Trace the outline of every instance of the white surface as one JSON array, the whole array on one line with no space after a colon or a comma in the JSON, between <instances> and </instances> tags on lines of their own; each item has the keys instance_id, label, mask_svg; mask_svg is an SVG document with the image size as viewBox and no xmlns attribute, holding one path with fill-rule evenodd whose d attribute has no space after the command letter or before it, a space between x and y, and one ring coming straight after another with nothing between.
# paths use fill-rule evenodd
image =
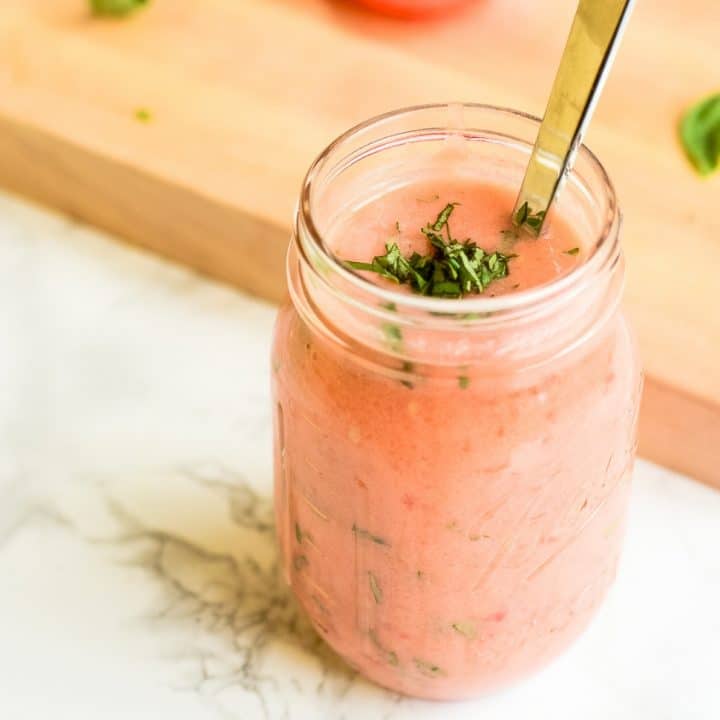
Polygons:
<instances>
[{"instance_id":1,"label":"white surface","mask_svg":"<svg viewBox=\"0 0 720 720\"><path fill-rule=\"evenodd\" d=\"M296 611L274 571L276 557L271 528L271 440L268 389L268 352L274 309L110 241L99 234L0 195L0 717L15 720L30 718L141 718L271 720L443 719L526 720L716 720L720 717L720 494L644 462L637 467L628 542L617 584L603 610L584 638L549 670L517 689L474 703L441 705L398 698L356 677L326 650Z\"/></svg>"}]
</instances>

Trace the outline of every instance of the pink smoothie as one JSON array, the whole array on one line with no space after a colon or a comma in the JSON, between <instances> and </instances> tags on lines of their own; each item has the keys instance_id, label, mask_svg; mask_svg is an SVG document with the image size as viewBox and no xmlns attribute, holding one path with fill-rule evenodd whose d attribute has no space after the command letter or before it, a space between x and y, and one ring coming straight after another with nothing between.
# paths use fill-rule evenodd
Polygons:
<instances>
[{"instance_id":1,"label":"pink smoothie","mask_svg":"<svg viewBox=\"0 0 720 720\"><path fill-rule=\"evenodd\" d=\"M279 535L288 581L319 632L338 653L372 680L401 692L428 698L464 698L502 687L543 666L584 630L614 578L621 544L634 445L639 380L631 340L622 316L615 312L583 345L529 369L504 356L503 342L490 343L476 363L457 367L405 362L387 373L371 360L359 363L305 323L289 303L279 313L273 352L276 435L276 499ZM449 201L458 203L449 222L453 237L472 240L485 250L513 254L507 277L492 283L483 293L489 297L517 293L555 281L585 264L593 250L563 217L551 217L541 238L514 234L509 223L515 194L507 187L454 178L418 181L378 196L335 222L325 241L338 259L367 261L384 252L386 242L396 242L405 254L427 251L428 241L420 231ZM404 334L384 320L395 352L433 346L422 333ZM359 275L403 295L411 291L371 273Z\"/></svg>"},{"instance_id":2,"label":"pink smoothie","mask_svg":"<svg viewBox=\"0 0 720 720\"><path fill-rule=\"evenodd\" d=\"M416 182L385 194L378 200L366 204L337 223L327 241L336 256L344 260L371 260L373 256L384 254L386 242L395 242L406 257L416 251L424 255L429 249L429 243L421 229L435 219L449 202L456 203L448 224L453 238L472 240L489 253L496 251L517 255L510 261L510 272L507 277L493 283L486 291L488 298L522 290L546 283L568 272L582 261L585 254L582 241L562 218L553 218L552 231L546 231L539 241L525 231L517 232L510 223L516 194L508 187L457 179L442 182L434 181ZM367 280L383 284L388 288L408 291L372 273L362 273Z\"/></svg>"}]
</instances>

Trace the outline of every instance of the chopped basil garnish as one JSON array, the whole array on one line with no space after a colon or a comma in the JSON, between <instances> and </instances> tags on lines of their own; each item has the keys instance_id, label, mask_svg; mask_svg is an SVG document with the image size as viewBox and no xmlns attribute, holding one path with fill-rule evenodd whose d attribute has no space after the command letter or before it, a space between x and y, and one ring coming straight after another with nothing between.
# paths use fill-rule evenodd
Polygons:
<instances>
[{"instance_id":1,"label":"chopped basil garnish","mask_svg":"<svg viewBox=\"0 0 720 720\"><path fill-rule=\"evenodd\" d=\"M314 602L320 611L325 615L329 615L331 613L322 601L316 594L311 594L311 598Z\"/></svg>"},{"instance_id":2,"label":"chopped basil garnish","mask_svg":"<svg viewBox=\"0 0 720 720\"><path fill-rule=\"evenodd\" d=\"M545 216L545 211L539 211L535 212L530 209L528 202L524 202L516 212L513 217L513 222L517 228L528 227L534 234L538 233L543 223Z\"/></svg>"},{"instance_id":3,"label":"chopped basil garnish","mask_svg":"<svg viewBox=\"0 0 720 720\"><path fill-rule=\"evenodd\" d=\"M458 633L469 639L473 639L476 634L476 628L472 622L465 621L463 622L452 623L452 629Z\"/></svg>"},{"instance_id":4,"label":"chopped basil garnish","mask_svg":"<svg viewBox=\"0 0 720 720\"><path fill-rule=\"evenodd\" d=\"M490 535L483 534L469 533L468 538L471 542L475 542L480 540L481 539L490 539Z\"/></svg>"},{"instance_id":5,"label":"chopped basil garnish","mask_svg":"<svg viewBox=\"0 0 720 720\"><path fill-rule=\"evenodd\" d=\"M383 333L390 344L402 343L402 331L400 327L387 323L382 326Z\"/></svg>"},{"instance_id":6,"label":"chopped basil garnish","mask_svg":"<svg viewBox=\"0 0 720 720\"><path fill-rule=\"evenodd\" d=\"M482 313L474 312L469 312L456 315L456 319L461 320L475 320L490 317L493 313L486 312Z\"/></svg>"},{"instance_id":7,"label":"chopped basil garnish","mask_svg":"<svg viewBox=\"0 0 720 720\"><path fill-rule=\"evenodd\" d=\"M470 378L466 376L459 376L458 379L458 383L460 388L462 389L466 389L469 387L470 383Z\"/></svg>"},{"instance_id":8,"label":"chopped basil garnish","mask_svg":"<svg viewBox=\"0 0 720 720\"><path fill-rule=\"evenodd\" d=\"M378 604L382 603L383 597L383 593L376 576L372 572L368 572L369 582L370 587L371 591L376 603Z\"/></svg>"},{"instance_id":9,"label":"chopped basil garnish","mask_svg":"<svg viewBox=\"0 0 720 720\"><path fill-rule=\"evenodd\" d=\"M396 652L386 649L380 641L374 629L371 628L368 632L368 635L374 646L384 655L387 663L395 667L399 666L399 660Z\"/></svg>"},{"instance_id":10,"label":"chopped basil garnish","mask_svg":"<svg viewBox=\"0 0 720 720\"><path fill-rule=\"evenodd\" d=\"M563 253L567 255L574 256L578 254L581 248L577 247L573 247L573 248L563 251Z\"/></svg>"},{"instance_id":11,"label":"chopped basil garnish","mask_svg":"<svg viewBox=\"0 0 720 720\"><path fill-rule=\"evenodd\" d=\"M414 370L414 364L408 361L404 361L402 367L402 371L408 373L412 373ZM414 389L414 384L412 381L405 379L399 381L403 386L409 389Z\"/></svg>"},{"instance_id":12,"label":"chopped basil garnish","mask_svg":"<svg viewBox=\"0 0 720 720\"><path fill-rule=\"evenodd\" d=\"M430 252L424 256L415 251L408 259L402 255L397 243L387 243L385 255L375 257L370 263L358 261L345 261L348 267L357 270L374 272L383 277L399 284L407 284L416 293L436 297L460 298L465 295L482 293L491 282L506 277L508 273L508 260L513 257L497 252L487 253L469 239L462 242L452 239L448 222L457 203L448 203L433 222L428 224L421 230L430 243ZM447 240L442 237L444 230Z\"/></svg>"},{"instance_id":13,"label":"chopped basil garnish","mask_svg":"<svg viewBox=\"0 0 720 720\"><path fill-rule=\"evenodd\" d=\"M358 538L370 540L372 542L376 544L385 546L389 547L390 545L386 540L379 536L375 535L371 533L367 530L359 527L353 524L352 531Z\"/></svg>"},{"instance_id":14,"label":"chopped basil garnish","mask_svg":"<svg viewBox=\"0 0 720 720\"><path fill-rule=\"evenodd\" d=\"M427 677L433 678L443 676L446 674L438 665L420 659L414 658L413 661L418 671Z\"/></svg>"},{"instance_id":15,"label":"chopped basil garnish","mask_svg":"<svg viewBox=\"0 0 720 720\"><path fill-rule=\"evenodd\" d=\"M295 536L298 543L302 543L303 538L303 534L301 529L298 523L296 521L295 526Z\"/></svg>"}]
</instances>

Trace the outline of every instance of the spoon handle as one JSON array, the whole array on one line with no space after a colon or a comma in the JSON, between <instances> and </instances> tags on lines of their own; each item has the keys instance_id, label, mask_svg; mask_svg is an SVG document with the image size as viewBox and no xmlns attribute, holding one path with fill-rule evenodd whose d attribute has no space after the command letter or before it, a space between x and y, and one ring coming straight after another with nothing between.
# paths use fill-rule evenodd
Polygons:
<instances>
[{"instance_id":1,"label":"spoon handle","mask_svg":"<svg viewBox=\"0 0 720 720\"><path fill-rule=\"evenodd\" d=\"M514 215L516 223L522 224L528 215L536 220L525 225L530 231L539 234L546 215L566 170L572 166L576 152L601 92L605 79L614 59L625 26L635 0L580 0L543 119L516 204Z\"/></svg>"}]
</instances>

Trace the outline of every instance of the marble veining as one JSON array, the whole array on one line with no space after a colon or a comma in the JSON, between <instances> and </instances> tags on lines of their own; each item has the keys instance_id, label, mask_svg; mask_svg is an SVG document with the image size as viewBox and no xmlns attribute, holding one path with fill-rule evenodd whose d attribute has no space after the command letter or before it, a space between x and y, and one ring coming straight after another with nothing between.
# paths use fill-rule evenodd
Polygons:
<instances>
[{"instance_id":1,"label":"marble veining","mask_svg":"<svg viewBox=\"0 0 720 720\"><path fill-rule=\"evenodd\" d=\"M100 507L110 521L107 532L99 533L85 530L81 517L73 517L72 512L37 510L40 516L63 527L102 554L110 562L142 570L160 593L152 609L137 618L139 630L182 633L188 638L180 654L166 658L182 667L174 686L177 690L198 693L218 709L223 711L222 693L228 689L240 689L256 697L263 718L290 718L293 693L313 692L317 700L343 700L356 678L354 673L322 642L298 608L280 575L270 499L253 491L235 473L216 470L214 474L190 469L173 477L173 486L188 482L212 499L213 512L225 517L203 516L203 505L187 509L196 519L188 528L162 526L136 516L129 505L113 495L112 487L91 483L84 492L96 496L93 513ZM281 680L273 675L271 656L281 646L315 665L317 677L309 679L293 675ZM223 522L233 524L225 533L216 534ZM389 709L382 717L391 718Z\"/></svg>"},{"instance_id":2,"label":"marble veining","mask_svg":"<svg viewBox=\"0 0 720 720\"><path fill-rule=\"evenodd\" d=\"M0 717L15 720L34 718L173 718L177 720L421 720L425 718L503 720L718 720L720 711L720 494L641 461L636 473L627 548L614 591L586 636L551 668L516 689L467 704L422 703L384 691L360 678L325 646L299 610L280 576L272 510L269 344L274 309L5 195L0 198Z\"/></svg>"}]
</instances>

